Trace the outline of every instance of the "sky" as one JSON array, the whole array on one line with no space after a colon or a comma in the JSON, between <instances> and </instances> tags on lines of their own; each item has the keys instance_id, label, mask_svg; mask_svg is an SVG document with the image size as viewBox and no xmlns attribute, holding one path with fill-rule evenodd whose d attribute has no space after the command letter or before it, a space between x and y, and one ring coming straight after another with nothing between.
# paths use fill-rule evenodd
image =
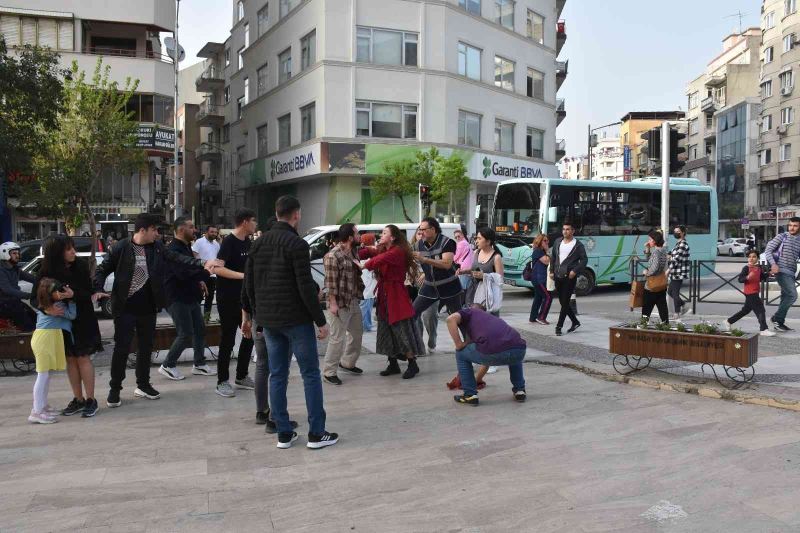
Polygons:
<instances>
[{"instance_id":1,"label":"sky","mask_svg":"<svg viewBox=\"0 0 800 533\"><path fill-rule=\"evenodd\" d=\"M567 41L558 59L569 59L569 73L557 96L565 98L567 116L557 130L556 137L566 139L567 156L586 154L587 125L598 126L618 121L628 111L653 111L686 110L685 85L703 72L708 62L722 51L722 39L739 28L738 12L743 12L742 27L758 26L761 1L755 0L568 0L561 17L566 21ZM231 0L182 0L179 36L187 55L182 69L198 61L195 54L208 41L223 42L228 36L231 23Z\"/></svg>"}]
</instances>

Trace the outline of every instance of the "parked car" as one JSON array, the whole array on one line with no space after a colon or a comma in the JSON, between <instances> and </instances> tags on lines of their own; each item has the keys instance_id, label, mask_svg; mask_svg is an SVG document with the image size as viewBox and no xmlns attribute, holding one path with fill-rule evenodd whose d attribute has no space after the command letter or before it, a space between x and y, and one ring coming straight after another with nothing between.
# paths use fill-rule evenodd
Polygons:
<instances>
[{"instance_id":1,"label":"parked car","mask_svg":"<svg viewBox=\"0 0 800 533\"><path fill-rule=\"evenodd\" d=\"M111 298L105 298L98 301L95 305L95 311L100 313L103 318L111 318ZM35 276L38 272L41 266L43 255L39 255L27 263L21 270L28 272ZM106 279L104 287L105 291L110 293L113 287L114 275L113 273ZM19 284L22 291L30 292L32 289L32 284L21 280ZM101 264L107 255L104 251L96 254L97 265ZM78 252L76 256L88 259L92 253L82 252Z\"/></svg>"},{"instance_id":2,"label":"parked car","mask_svg":"<svg viewBox=\"0 0 800 533\"><path fill-rule=\"evenodd\" d=\"M746 238L728 238L721 242L723 243L717 245L717 255L726 255L731 256L740 255L744 256L749 248Z\"/></svg>"},{"instance_id":3,"label":"parked car","mask_svg":"<svg viewBox=\"0 0 800 533\"><path fill-rule=\"evenodd\" d=\"M42 249L45 239L38 239L20 243L20 261L19 265L21 268L38 256L42 254ZM76 251L80 253L91 253L92 238L88 237L72 237L75 244ZM106 252L105 245L101 240L97 240L96 252Z\"/></svg>"}]
</instances>

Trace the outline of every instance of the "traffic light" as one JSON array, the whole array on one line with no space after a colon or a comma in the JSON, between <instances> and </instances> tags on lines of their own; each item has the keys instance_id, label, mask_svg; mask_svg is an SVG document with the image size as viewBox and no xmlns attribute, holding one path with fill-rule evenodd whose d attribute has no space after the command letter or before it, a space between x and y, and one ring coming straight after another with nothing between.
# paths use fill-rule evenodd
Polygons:
<instances>
[{"instance_id":1,"label":"traffic light","mask_svg":"<svg viewBox=\"0 0 800 533\"><path fill-rule=\"evenodd\" d=\"M670 149L670 174L674 176L684 167L686 161L679 160L678 155L686 152L686 148L679 146L679 141L680 141L688 136L684 133L679 132L677 128L670 126L670 133L669 145Z\"/></svg>"},{"instance_id":2,"label":"traffic light","mask_svg":"<svg viewBox=\"0 0 800 533\"><path fill-rule=\"evenodd\" d=\"M430 206L430 186L423 184L419 184L419 198L422 205L425 210Z\"/></svg>"},{"instance_id":3,"label":"traffic light","mask_svg":"<svg viewBox=\"0 0 800 533\"><path fill-rule=\"evenodd\" d=\"M648 159L653 160L661 160L661 130L659 126L648 131L641 134L641 139L648 142L647 151Z\"/></svg>"}]
</instances>

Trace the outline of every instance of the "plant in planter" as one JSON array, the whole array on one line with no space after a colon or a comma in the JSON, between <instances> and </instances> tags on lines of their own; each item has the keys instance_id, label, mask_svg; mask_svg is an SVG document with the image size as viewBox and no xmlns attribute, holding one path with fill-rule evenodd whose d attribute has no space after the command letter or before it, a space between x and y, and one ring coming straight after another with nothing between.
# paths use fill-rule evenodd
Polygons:
<instances>
[{"instance_id":1,"label":"plant in planter","mask_svg":"<svg viewBox=\"0 0 800 533\"><path fill-rule=\"evenodd\" d=\"M687 332L689 330L688 329L685 324L681 323L683 322L678 322L676 326L676 331L683 333Z\"/></svg>"},{"instance_id":2,"label":"plant in planter","mask_svg":"<svg viewBox=\"0 0 800 533\"><path fill-rule=\"evenodd\" d=\"M656 325L656 329L659 331L671 331L671 328L668 322L661 322Z\"/></svg>"},{"instance_id":3,"label":"plant in planter","mask_svg":"<svg viewBox=\"0 0 800 533\"><path fill-rule=\"evenodd\" d=\"M745 334L746 333L742 330L737 328L733 328L730 332L731 335L737 337L743 337Z\"/></svg>"}]
</instances>

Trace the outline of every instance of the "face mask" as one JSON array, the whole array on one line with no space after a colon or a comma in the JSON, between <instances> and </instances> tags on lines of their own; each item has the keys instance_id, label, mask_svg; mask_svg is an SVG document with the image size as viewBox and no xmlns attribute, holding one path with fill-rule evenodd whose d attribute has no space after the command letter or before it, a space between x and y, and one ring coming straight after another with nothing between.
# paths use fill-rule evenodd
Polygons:
<instances>
[{"instance_id":1,"label":"face mask","mask_svg":"<svg viewBox=\"0 0 800 533\"><path fill-rule=\"evenodd\" d=\"M681 234L677 232L675 234L674 232L674 237L678 239L682 238L681 237Z\"/></svg>"}]
</instances>

